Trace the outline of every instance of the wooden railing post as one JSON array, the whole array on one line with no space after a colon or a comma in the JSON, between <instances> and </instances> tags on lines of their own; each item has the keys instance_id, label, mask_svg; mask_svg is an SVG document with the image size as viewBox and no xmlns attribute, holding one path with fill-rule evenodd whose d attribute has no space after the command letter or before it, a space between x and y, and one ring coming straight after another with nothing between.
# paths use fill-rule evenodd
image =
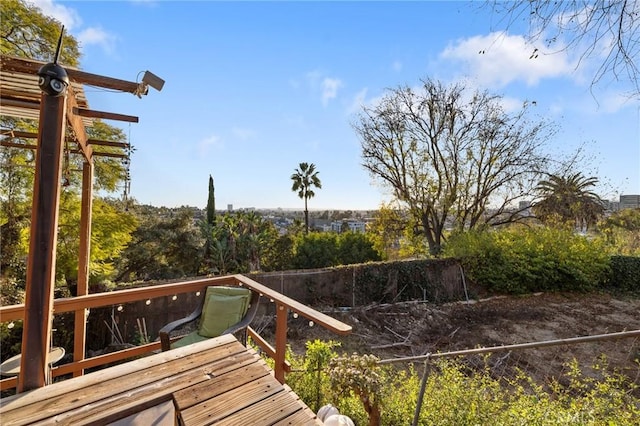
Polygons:
<instances>
[{"instance_id":1,"label":"wooden railing post","mask_svg":"<svg viewBox=\"0 0 640 426\"><path fill-rule=\"evenodd\" d=\"M83 296L89 294L88 288L89 278L90 249L91 235L92 198L93 172L94 172L93 163L85 161L83 164L82 185L81 219L80 228L80 250L78 272L77 292L76 296ZM86 318L88 310L83 308L75 311L74 316L74 361L78 362L84 360L86 341ZM81 369L73 373L74 377L82 375L85 371Z\"/></svg>"},{"instance_id":2,"label":"wooden railing post","mask_svg":"<svg viewBox=\"0 0 640 426\"><path fill-rule=\"evenodd\" d=\"M276 302L276 321L275 344L275 355L274 359L275 363L275 377L280 383L285 384L285 360L287 340L287 326L288 308L284 305Z\"/></svg>"}]
</instances>

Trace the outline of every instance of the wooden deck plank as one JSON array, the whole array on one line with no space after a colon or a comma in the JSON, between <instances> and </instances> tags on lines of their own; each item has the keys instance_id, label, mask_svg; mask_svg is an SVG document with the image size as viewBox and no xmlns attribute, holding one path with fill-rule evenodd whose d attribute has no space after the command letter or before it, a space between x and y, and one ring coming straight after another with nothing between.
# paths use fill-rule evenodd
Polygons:
<instances>
[{"instance_id":1,"label":"wooden deck plank","mask_svg":"<svg viewBox=\"0 0 640 426\"><path fill-rule=\"evenodd\" d=\"M198 425L211 424L237 412L251 406L264 399L278 393L286 393L281 385L270 375L269 375L220 395L217 398L208 400L200 404L195 405L185 410L180 411L180 417L185 425Z\"/></svg>"},{"instance_id":2,"label":"wooden deck plank","mask_svg":"<svg viewBox=\"0 0 640 426\"><path fill-rule=\"evenodd\" d=\"M150 368L170 362L177 359L183 359L191 353L190 347L183 347L126 363L95 372L76 378L72 381L65 381L56 383L52 385L2 399L2 403L0 406L0 414L4 415L8 412L46 399L53 398L66 394L80 388L84 388L89 386L95 382L101 382L116 378L135 371ZM205 342L203 349L221 346L230 345L237 341L232 335L226 335L215 339L211 339Z\"/></svg>"},{"instance_id":3,"label":"wooden deck plank","mask_svg":"<svg viewBox=\"0 0 640 426\"><path fill-rule=\"evenodd\" d=\"M211 377L207 380L193 386L174 392L173 396L175 403L177 409L181 411L236 388L240 386L244 386L250 382L266 376L270 374L259 361L261 361L257 355L255 355L243 365L233 371L223 374L219 372L215 377Z\"/></svg>"},{"instance_id":4,"label":"wooden deck plank","mask_svg":"<svg viewBox=\"0 0 640 426\"><path fill-rule=\"evenodd\" d=\"M174 353L164 362L153 362L153 368L147 368L144 358L127 364L134 364L134 368L128 365L114 373L107 368L104 375L97 372L79 378L84 380L72 384L76 389L83 388L82 394L68 390L61 394L61 390L54 386L47 386L25 394L20 394L7 398L0 408L0 414L4 424L12 424L21 425L58 415L63 412L92 405L105 398L110 398L121 393L130 393L133 387L138 387L154 383L192 369L196 367L201 368L209 362L214 363L221 358L221 363L218 367L225 365L233 366L236 360L234 356L244 353L245 348L234 340L213 346L210 352L200 352L176 358ZM123 378L131 373L136 373L135 384ZM47 390L52 390L52 396L47 395ZM136 371L135 366L144 368ZM64 385L66 381L59 384Z\"/></svg>"},{"instance_id":5,"label":"wooden deck plank","mask_svg":"<svg viewBox=\"0 0 640 426\"><path fill-rule=\"evenodd\" d=\"M272 424L274 426L318 426L323 424L315 415L310 409L308 408L297 411L291 415L283 419Z\"/></svg>"},{"instance_id":6,"label":"wooden deck plank","mask_svg":"<svg viewBox=\"0 0 640 426\"><path fill-rule=\"evenodd\" d=\"M302 408L295 399L291 398L290 394L286 392L280 392L250 406L250 409L239 411L215 423L218 426L234 426L241 425L264 426L269 426L290 416L292 416L297 412L302 411Z\"/></svg>"},{"instance_id":7,"label":"wooden deck plank","mask_svg":"<svg viewBox=\"0 0 640 426\"><path fill-rule=\"evenodd\" d=\"M68 425L104 425L128 419L149 418L164 404L172 408L170 415L165 409L165 421L174 415L185 425L223 424L228 425L321 425L316 416L288 387L278 382L265 362L253 349L243 347L233 336L229 335L144 358L7 398L0 400L0 422L4 425L43 424Z\"/></svg>"},{"instance_id":8,"label":"wooden deck plank","mask_svg":"<svg viewBox=\"0 0 640 426\"><path fill-rule=\"evenodd\" d=\"M196 368L161 380L111 397L83 407L63 413L55 417L56 424L83 425L112 422L128 416L144 409L152 407L160 403L172 400L172 393L182 391L192 386L212 381L210 372L216 372L213 374L224 376L239 369L248 364L255 364L255 355L245 352L235 356L207 365L204 369Z\"/></svg>"}]
</instances>

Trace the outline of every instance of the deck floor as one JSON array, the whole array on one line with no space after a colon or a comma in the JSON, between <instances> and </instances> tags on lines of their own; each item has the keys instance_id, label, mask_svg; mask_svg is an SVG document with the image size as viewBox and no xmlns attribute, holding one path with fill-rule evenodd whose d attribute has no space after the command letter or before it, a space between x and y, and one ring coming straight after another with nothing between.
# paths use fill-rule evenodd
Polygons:
<instances>
[{"instance_id":1,"label":"deck floor","mask_svg":"<svg viewBox=\"0 0 640 426\"><path fill-rule=\"evenodd\" d=\"M321 425L315 414L286 386L277 381L269 368L253 349L243 347L231 334L182 348L157 354L3 399L0 408L0 420L3 425L24 425L38 422L56 424L143 424L151 416L165 424L202 425Z\"/></svg>"}]
</instances>

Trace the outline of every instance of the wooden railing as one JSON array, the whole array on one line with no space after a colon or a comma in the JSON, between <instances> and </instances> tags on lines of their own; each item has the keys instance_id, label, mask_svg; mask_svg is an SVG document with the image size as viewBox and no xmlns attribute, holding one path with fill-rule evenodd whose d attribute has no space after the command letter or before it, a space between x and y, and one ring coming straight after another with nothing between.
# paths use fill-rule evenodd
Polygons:
<instances>
[{"instance_id":1,"label":"wooden railing","mask_svg":"<svg viewBox=\"0 0 640 426\"><path fill-rule=\"evenodd\" d=\"M230 275L226 276L201 279L144 287L58 299L54 299L54 315L67 312L76 312L76 318L85 313L87 309L110 306L193 292L204 292L207 286L218 285L237 285L249 288L275 304L276 314L275 346L272 346L252 329L249 329L249 334L254 342L262 348L264 352L275 360L275 376L281 383L285 383L285 372L287 368L285 357L287 342L287 320L289 312L295 313L339 335L345 335L351 333L351 326L343 323L242 275ZM74 354L74 361L51 369L52 377L70 374L75 376L83 374L84 369L92 368L150 353L161 348L159 341L85 359L83 354ZM25 305L0 306L0 323L24 319ZM17 378L0 379L0 390L15 388L17 384ZM85 324L76 324L74 339L85 339Z\"/></svg>"}]
</instances>

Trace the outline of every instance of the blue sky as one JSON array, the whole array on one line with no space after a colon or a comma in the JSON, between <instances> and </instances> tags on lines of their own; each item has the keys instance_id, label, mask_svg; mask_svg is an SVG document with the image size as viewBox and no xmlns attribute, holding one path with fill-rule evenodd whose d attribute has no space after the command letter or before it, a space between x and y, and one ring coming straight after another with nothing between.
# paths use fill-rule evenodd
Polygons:
<instances>
[{"instance_id":1,"label":"blue sky","mask_svg":"<svg viewBox=\"0 0 640 426\"><path fill-rule=\"evenodd\" d=\"M591 74L598 61L586 61L577 69L575 52L547 53L542 46L526 45L527 24L504 31L481 3L449 2L354 2L66 1L40 0L36 2L48 15L57 17L81 43L81 68L85 71L136 82L147 69L166 80L163 90L139 99L132 95L85 88L91 109L140 116L140 123L130 125L112 121L108 123L123 128L136 149L131 164L131 195L140 203L171 207L185 205L204 207L207 201L208 175L214 175L217 207L301 208L303 203L291 189L290 176L300 162L316 163L323 186L309 203L311 209L374 209L389 198L387 190L376 185L361 165L359 141L351 126L360 107L375 102L390 87L418 85L420 78L431 77L450 83L464 78L469 86L504 96L506 105L520 105L527 100L536 102L536 114L561 126L558 134L549 144L555 152L570 152L585 143L592 161L584 165L585 174L598 176L602 183L598 193L612 200L622 194L640 194L640 102L624 95L630 87L610 81L596 87L595 93L590 92ZM542 52L534 61L529 59L534 46Z\"/></svg>"}]
</instances>

